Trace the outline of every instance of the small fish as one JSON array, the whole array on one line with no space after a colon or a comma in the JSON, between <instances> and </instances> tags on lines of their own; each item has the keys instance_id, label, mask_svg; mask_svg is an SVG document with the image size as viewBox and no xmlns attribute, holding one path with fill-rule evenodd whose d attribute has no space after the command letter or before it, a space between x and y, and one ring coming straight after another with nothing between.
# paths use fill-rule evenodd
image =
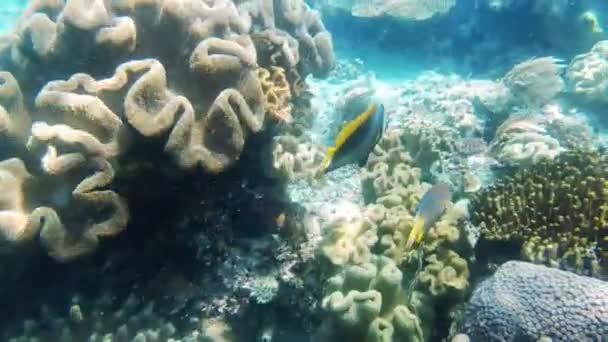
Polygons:
<instances>
[{"instance_id":1,"label":"small fish","mask_svg":"<svg viewBox=\"0 0 608 342\"><path fill-rule=\"evenodd\" d=\"M285 224L286 218L286 214L285 212L281 212L275 219L275 222L278 228L282 228Z\"/></svg>"},{"instance_id":2,"label":"small fish","mask_svg":"<svg viewBox=\"0 0 608 342\"><path fill-rule=\"evenodd\" d=\"M451 193L447 184L441 183L435 185L426 192L421 199L416 209L416 215L414 219L414 223L404 247L401 250L407 251L416 243L421 241L425 232L437 221L444 211L447 204L451 198Z\"/></svg>"},{"instance_id":3,"label":"small fish","mask_svg":"<svg viewBox=\"0 0 608 342\"><path fill-rule=\"evenodd\" d=\"M346 165L357 163L362 168L367 162L369 155L382 136L384 131L385 126L384 105L371 104L366 111L358 115L352 120L346 123L340 130L336 137L334 146L329 147L320 168L317 173L317 177Z\"/></svg>"},{"instance_id":4,"label":"small fish","mask_svg":"<svg viewBox=\"0 0 608 342\"><path fill-rule=\"evenodd\" d=\"M473 155L485 152L487 148L487 144L485 140L481 138L465 138L458 141L457 146L459 152L465 155Z\"/></svg>"}]
</instances>

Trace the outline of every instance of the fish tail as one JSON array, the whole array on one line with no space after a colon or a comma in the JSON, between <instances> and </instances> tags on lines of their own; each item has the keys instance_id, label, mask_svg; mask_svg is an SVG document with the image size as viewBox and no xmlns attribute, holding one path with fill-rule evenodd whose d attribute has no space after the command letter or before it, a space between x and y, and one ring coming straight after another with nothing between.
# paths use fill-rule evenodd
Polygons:
<instances>
[{"instance_id":1,"label":"fish tail","mask_svg":"<svg viewBox=\"0 0 608 342\"><path fill-rule=\"evenodd\" d=\"M323 160L320 165L320 166L315 175L316 178L320 178L324 173L325 171L329 166L334 155L336 151L336 147L329 147L325 156Z\"/></svg>"},{"instance_id":2,"label":"fish tail","mask_svg":"<svg viewBox=\"0 0 608 342\"><path fill-rule=\"evenodd\" d=\"M405 246L405 250L407 250L411 249L414 244L419 242L422 240L423 234L423 230L424 220L421 216L417 216L414 221L414 222L413 226L411 230Z\"/></svg>"}]
</instances>

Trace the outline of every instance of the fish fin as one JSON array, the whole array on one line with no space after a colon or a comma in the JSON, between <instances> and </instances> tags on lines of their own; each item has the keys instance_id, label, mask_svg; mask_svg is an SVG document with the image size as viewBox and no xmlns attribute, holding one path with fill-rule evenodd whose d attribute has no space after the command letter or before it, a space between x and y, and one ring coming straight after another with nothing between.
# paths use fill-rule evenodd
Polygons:
<instances>
[{"instance_id":1,"label":"fish fin","mask_svg":"<svg viewBox=\"0 0 608 342\"><path fill-rule=\"evenodd\" d=\"M322 162L321 163L319 168L315 176L317 178L321 177L324 173L325 174L330 165L334 155L335 155L337 148L332 146L328 148L325 156Z\"/></svg>"},{"instance_id":2,"label":"fish fin","mask_svg":"<svg viewBox=\"0 0 608 342\"><path fill-rule=\"evenodd\" d=\"M424 218L417 216L414 221L414 222L413 226L411 230L405 246L405 250L407 250L411 249L414 244L422 239L423 235Z\"/></svg>"},{"instance_id":3,"label":"fish fin","mask_svg":"<svg viewBox=\"0 0 608 342\"><path fill-rule=\"evenodd\" d=\"M360 160L358 164L359 167L364 167L367 163L369 156L373 151L375 147L378 143L382 137L385 130L385 125L386 125L384 113L384 105L380 104L377 108L375 116L376 115L380 115L381 117L381 123L376 133L373 144L368 152L365 156L365 157Z\"/></svg>"},{"instance_id":4,"label":"fish fin","mask_svg":"<svg viewBox=\"0 0 608 342\"><path fill-rule=\"evenodd\" d=\"M359 127L363 125L372 115L376 110L377 105L373 104L368 107L368 109L358 115L352 120L345 124L340 130L336 138L335 143L335 148L338 149L345 143L347 139L355 133Z\"/></svg>"}]
</instances>

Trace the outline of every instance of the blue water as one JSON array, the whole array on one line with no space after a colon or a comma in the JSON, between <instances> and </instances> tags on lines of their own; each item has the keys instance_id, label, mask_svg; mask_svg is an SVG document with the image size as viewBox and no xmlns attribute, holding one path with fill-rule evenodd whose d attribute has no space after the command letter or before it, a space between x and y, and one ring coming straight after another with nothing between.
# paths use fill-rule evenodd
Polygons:
<instances>
[{"instance_id":1,"label":"blue water","mask_svg":"<svg viewBox=\"0 0 608 342\"><path fill-rule=\"evenodd\" d=\"M521 238L514 233L495 247L485 239L474 219L476 212L521 202L482 192L529 172L541 177L560 153L582 150L602 167L578 169L593 175L576 184L554 181L560 192L545 188L529 196L539 203L554 196L563 202L521 209L515 215L546 217L562 206L575 209L573 196L587 196L588 212L572 211L563 215L604 222L608 176L608 95L589 98L574 92L565 71L571 60L608 36L608 0L570 0L560 15L533 12L533 6L553 0L503 0L513 6L497 12L481 5L491 0L460 0L447 14L416 22L386 16L366 18L326 7L328 2L348 0L305 0L322 14L322 22L331 35L337 68L325 71L307 48L301 30L282 17L274 24L300 43L300 62L295 68L281 52L290 45L269 44L262 19L253 22L256 63L252 63L247 44L231 52L236 43L250 42L232 33L245 25L219 29L226 21L204 26L207 3L228 4L230 0L156 0L168 7L183 2L197 5L184 11L185 18L171 18L176 11L142 0L134 13L116 7L131 1L95 0L37 1L61 7L78 3L116 10L99 25L125 24L124 37L97 26L91 31L77 26L86 22L84 15L62 25L48 24L63 18L40 8L39 30L18 30L0 45L0 337L0 342L162 341L195 342L208 333L211 341L265 342L402 341L397 337L373 339L372 329L392 325L393 310L421 323L425 341L445 341L461 307L467 307L467 332L495 328L476 319L476 307L468 302L475 289L507 260L524 260L553 266L541 271L560 280L559 267L579 284L596 284L573 300L593 307L564 326L586 325L608 338L608 329L596 323L608 321L608 266L604 224L593 232L605 240L575 239L587 244L580 259L550 261L562 249L535 251L535 259L524 255ZM436 183L448 183L454 206L440 207L460 219L442 217L433 234L426 230L419 249L406 252L407 260L393 260L401 232L406 237L418 200ZM515 331L544 327L530 341L546 335L559 339L559 320L542 310L521 314L527 305L508 305L511 295L472 299L489 307L480 314L506 316ZM505 76L518 63L548 55L564 63L556 72L541 70L540 89L509 83ZM323 176L317 172L338 132L348 137L336 153L368 158ZM11 33L28 0L0 0L0 32ZM542 278L515 285L534 288L556 302L569 300L571 292ZM342 126L345 122L359 117L373 101L384 104L386 123ZM368 294L366 310L356 310L357 299L327 306L350 294L350 286ZM394 301L374 314L375 286L383 286ZM587 11L594 13L602 33L590 34L580 20ZM554 86L543 81L565 80L563 88L540 106L535 102ZM338 325L340 319L356 320L359 311L376 315L375 320ZM558 226L574 236L592 225ZM279 6L286 1L251 0L250 5ZM547 231L529 219L523 232ZM129 39L131 22L124 17L130 16L137 27L135 44ZM589 192L594 180L602 186L602 195ZM543 188L514 186L521 193ZM478 297L502 289L489 286ZM246 1L234 0L244 14ZM346 314L335 308L352 305ZM513 333L499 327L497 335ZM166 26L155 26L161 16ZM425 246L427 239L441 242Z\"/></svg>"},{"instance_id":2,"label":"blue water","mask_svg":"<svg viewBox=\"0 0 608 342\"><path fill-rule=\"evenodd\" d=\"M11 28L14 24L20 15L23 9L29 1L25 0L4 0L0 6L0 31L4 31Z\"/></svg>"}]
</instances>

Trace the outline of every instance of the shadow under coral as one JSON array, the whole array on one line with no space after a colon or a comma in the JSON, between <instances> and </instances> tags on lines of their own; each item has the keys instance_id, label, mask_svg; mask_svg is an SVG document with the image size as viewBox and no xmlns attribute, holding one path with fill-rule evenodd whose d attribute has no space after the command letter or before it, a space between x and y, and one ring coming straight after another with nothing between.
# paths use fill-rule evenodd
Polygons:
<instances>
[{"instance_id":1,"label":"shadow under coral","mask_svg":"<svg viewBox=\"0 0 608 342\"><path fill-rule=\"evenodd\" d=\"M71 297L78 293L81 297L96 298L110 291L118 304L133 292L143 301L155 301L165 319L169 318L179 331L190 329L195 321L187 314L210 293L209 282L200 281L206 273L214 274L229 253L240 241L268 236L277 230L276 217L288 210L288 202L283 198L284 186L279 180L266 178L259 162L259 148L269 137L261 134L250 138L240 159L232 168L218 175L206 175L199 171L186 172L178 169L168 157L160 157L156 151L162 148L163 138L153 141L147 140L144 145L133 146L128 160L120 161L121 168L117 170L113 190L128 199L130 219L127 229L116 237L105 240L94 254L71 263L59 264L41 253L27 257L20 255L2 261L3 267L15 268L14 278L3 282L0 288L1 321L0 336L6 338L20 329L24 317L36 317L42 303L52 306L63 316L69 317ZM217 279L217 286L221 288L223 279Z\"/></svg>"}]
</instances>

